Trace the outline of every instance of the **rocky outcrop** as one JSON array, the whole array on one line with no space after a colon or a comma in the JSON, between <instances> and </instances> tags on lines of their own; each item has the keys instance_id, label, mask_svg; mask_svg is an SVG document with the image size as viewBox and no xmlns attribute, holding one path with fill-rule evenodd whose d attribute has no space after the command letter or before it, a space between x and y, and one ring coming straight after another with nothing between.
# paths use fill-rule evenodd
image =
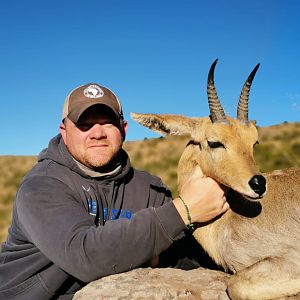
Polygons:
<instances>
[{"instance_id":1,"label":"rocky outcrop","mask_svg":"<svg viewBox=\"0 0 300 300\"><path fill-rule=\"evenodd\" d=\"M232 276L223 272L200 268L187 271L169 268L154 269L150 268L140 268L128 272L109 276L103 278L92 282L75 294L72 300L164 300L179 299L196 300L229 300L226 290L226 279ZM278 298L275 300L300 300L300 293L297 296Z\"/></svg>"},{"instance_id":2,"label":"rocky outcrop","mask_svg":"<svg viewBox=\"0 0 300 300\"><path fill-rule=\"evenodd\" d=\"M227 300L229 299L226 293L226 280L230 275L217 271L200 268L187 271L169 268L162 269L140 268L128 272L109 276L92 282L74 295L73 300L107 300L118 300L125 299L136 300L147 299L151 300L178 299L178 298L204 300Z\"/></svg>"}]
</instances>

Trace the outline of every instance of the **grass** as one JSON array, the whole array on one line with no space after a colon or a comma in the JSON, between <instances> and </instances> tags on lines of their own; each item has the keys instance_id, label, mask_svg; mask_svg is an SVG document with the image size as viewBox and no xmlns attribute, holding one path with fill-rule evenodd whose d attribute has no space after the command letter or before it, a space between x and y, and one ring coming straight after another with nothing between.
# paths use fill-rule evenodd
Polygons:
<instances>
[{"instance_id":1,"label":"grass","mask_svg":"<svg viewBox=\"0 0 300 300\"><path fill-rule=\"evenodd\" d=\"M10 222L13 203L15 196L17 188L19 184L24 176L33 165L36 161L36 157L16 156L0 156L0 167L1 171L0 182L0 242L4 240L6 236L7 232L8 225Z\"/></svg>"}]
</instances>

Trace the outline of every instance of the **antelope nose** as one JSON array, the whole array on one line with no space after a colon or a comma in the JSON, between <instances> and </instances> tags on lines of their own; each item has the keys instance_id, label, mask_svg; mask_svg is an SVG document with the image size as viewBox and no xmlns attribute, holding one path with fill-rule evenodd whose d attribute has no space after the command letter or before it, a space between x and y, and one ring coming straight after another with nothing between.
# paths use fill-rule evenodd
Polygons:
<instances>
[{"instance_id":1,"label":"antelope nose","mask_svg":"<svg viewBox=\"0 0 300 300\"><path fill-rule=\"evenodd\" d=\"M266 190L266 178L261 175L255 175L257 176L253 176L249 182L249 184L253 191L259 195L260 197Z\"/></svg>"}]
</instances>

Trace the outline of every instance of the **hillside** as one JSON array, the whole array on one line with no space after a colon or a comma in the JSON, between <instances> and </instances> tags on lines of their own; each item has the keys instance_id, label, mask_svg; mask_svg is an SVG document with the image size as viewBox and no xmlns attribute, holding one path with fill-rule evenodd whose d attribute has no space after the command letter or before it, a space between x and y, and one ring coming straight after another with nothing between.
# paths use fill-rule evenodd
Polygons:
<instances>
[{"instance_id":1,"label":"hillside","mask_svg":"<svg viewBox=\"0 0 300 300\"><path fill-rule=\"evenodd\" d=\"M134 167L145 170L162 178L165 183L170 187L174 195L176 195L176 182L177 178L176 169L179 158L188 140L187 138L179 137L164 137L166 138L146 139L142 141L126 142L124 148L128 152ZM260 168L263 172L283 168L295 166L300 167L300 122L295 123L287 123L266 127L259 127L260 144L255 147L255 158ZM8 156L0 156L0 168L1 172L0 181L0 242L4 240L7 233L7 227L10 221L11 216L12 204L18 184L26 173L33 165L36 161L36 157Z\"/></svg>"}]
</instances>

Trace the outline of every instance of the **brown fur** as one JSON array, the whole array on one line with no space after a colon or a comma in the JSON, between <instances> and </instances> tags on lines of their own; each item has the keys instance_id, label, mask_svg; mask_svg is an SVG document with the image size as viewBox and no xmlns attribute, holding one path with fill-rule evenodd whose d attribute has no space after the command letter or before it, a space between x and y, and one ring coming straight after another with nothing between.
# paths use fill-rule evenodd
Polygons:
<instances>
[{"instance_id":1,"label":"brown fur","mask_svg":"<svg viewBox=\"0 0 300 300\"><path fill-rule=\"evenodd\" d=\"M260 300L277 298L296 294L300 292L300 169L295 168L264 174L267 181L267 191L261 200L249 185L249 181L253 176L260 175L253 157L253 147L257 141L257 130L253 122L242 123L227 116L228 123L212 123L209 118L193 118L171 115L137 114L133 113L132 118L148 128L164 134L191 135L191 141L182 154L178 168L178 181L179 189L186 180L195 173L211 177L229 188L227 199L231 208L225 214L208 224L198 224L194 236L216 263L231 271L235 274L228 282L228 294L233 299L255 299ZM217 148L213 149L208 146L208 142L221 142L225 148Z\"/></svg>"}]
</instances>

